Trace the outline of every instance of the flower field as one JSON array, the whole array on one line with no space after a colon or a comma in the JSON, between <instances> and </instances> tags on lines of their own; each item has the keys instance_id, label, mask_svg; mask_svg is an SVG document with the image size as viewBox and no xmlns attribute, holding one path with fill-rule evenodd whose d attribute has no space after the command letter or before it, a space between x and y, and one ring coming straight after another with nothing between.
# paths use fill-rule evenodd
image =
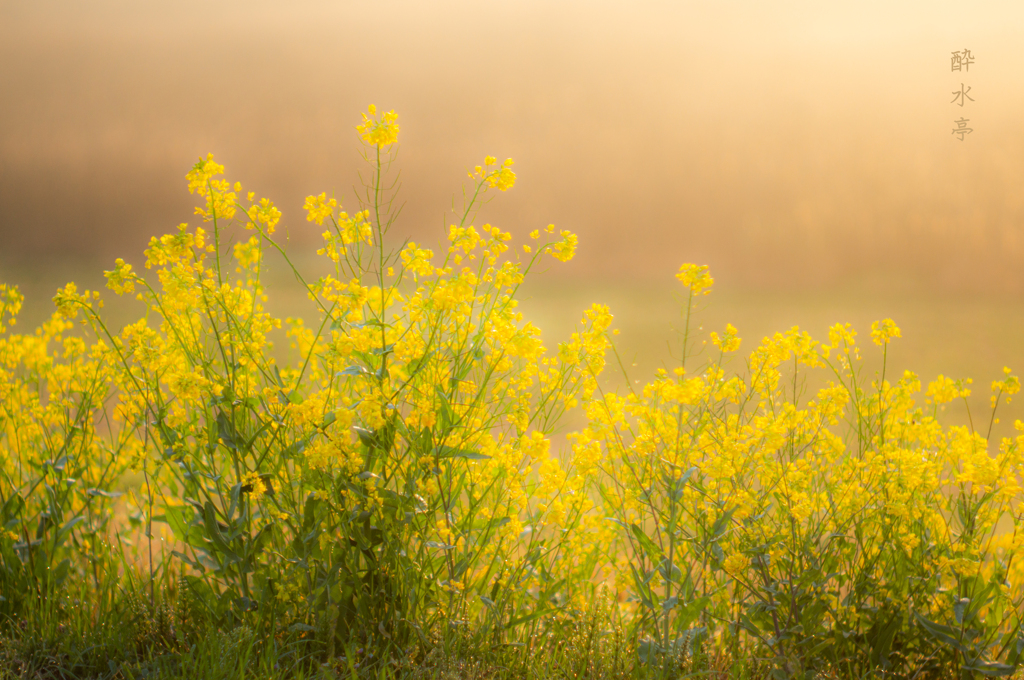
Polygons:
<instances>
[{"instance_id":1,"label":"flower field","mask_svg":"<svg viewBox=\"0 0 1024 680\"><path fill-rule=\"evenodd\" d=\"M356 127L368 169L360 201L347 208L325 193L307 197L306 220L324 231L320 255L331 273L312 279L294 266L276 230L283 216L271 201L248 192L208 155L186 174L198 221L150 241L143 272L118 259L106 274L108 292L59 289L52 318L23 335L15 324L23 299L16 286L0 285L0 677L608 677L960 677L1012 675L1022 654L1024 422L1015 421L1016 436L993 440L993 427L1021 386L1009 368L991 384L991 409L960 424L944 423L942 409L971 395L972 382L938 376L929 382L887 363L888 348L902 333L890 318L873 323L862 346L855 329L840 322L818 341L796 327L745 347L733 325L704 333L695 316L714 282L707 266L683 264L676 275L683 305L675 362L635 387L610 390L600 377L620 368L611 310L599 304L582 311L576 333L552 347L517 308L521 284L535 269L572 259L578 238L551 225L515 235L478 219L488 199L515 187L514 162L490 157L470 170L446 242L438 246L403 239L395 187L398 115L370 107ZM279 319L267 312L266 261L283 257L308 296L303 314ZM144 314L120 328L111 327L102 307L106 295L137 297ZM880 356L881 371L866 376L860 351ZM556 438L567 419L583 426Z\"/></svg>"}]
</instances>

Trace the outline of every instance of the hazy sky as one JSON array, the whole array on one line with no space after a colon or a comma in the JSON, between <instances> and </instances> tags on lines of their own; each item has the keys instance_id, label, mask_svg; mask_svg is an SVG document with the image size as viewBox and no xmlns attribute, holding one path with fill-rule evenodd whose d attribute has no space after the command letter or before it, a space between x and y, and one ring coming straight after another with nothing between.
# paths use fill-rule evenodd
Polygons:
<instances>
[{"instance_id":1,"label":"hazy sky","mask_svg":"<svg viewBox=\"0 0 1024 680\"><path fill-rule=\"evenodd\" d=\"M122 258L139 263L147 239L193 217L184 175L198 157L212 151L233 179L280 205L296 248L312 246L316 233L300 208L306 194L335 191L352 208L361 163L354 126L368 103L399 112L404 211L399 230L429 244L442 234L447 208L469 168L488 154L514 158L519 179L513 192L498 196L480 217L520 234L552 222L580 234L578 259L560 270L565 277L668 279L683 261L709 263L719 279L740 286L788 288L878 277L951 290L1024 291L1024 2L550 2L313 2L199 1L0 2L0 263L42 262L54 258ZM951 72L951 52L967 48L975 60L968 71ZM952 132L961 117L973 131L961 143ZM962 83L970 98L963 107L951 102Z\"/></svg>"}]
</instances>

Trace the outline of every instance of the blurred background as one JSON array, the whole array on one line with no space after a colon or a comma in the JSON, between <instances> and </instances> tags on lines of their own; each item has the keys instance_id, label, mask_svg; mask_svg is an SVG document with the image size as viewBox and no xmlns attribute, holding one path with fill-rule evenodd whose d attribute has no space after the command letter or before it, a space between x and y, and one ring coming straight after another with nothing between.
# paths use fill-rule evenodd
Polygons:
<instances>
[{"instance_id":1,"label":"blurred background","mask_svg":"<svg viewBox=\"0 0 1024 680\"><path fill-rule=\"evenodd\" d=\"M524 290L523 310L544 329L550 346L564 337L591 301L609 304L620 328L624 362L644 381L653 367L673 362L668 340L679 325L676 272L683 261L709 264L717 282L701 319L706 331L734 323L748 352L763 335L798 325L824 340L829 324L852 322L868 345L870 321L891 316L903 330L888 365L916 370L926 382L939 374L974 378L980 405L1005 364L1024 371L1024 3L1005 1L713 2L634 0L395 1L123 0L0 2L0 280L20 285L28 297L21 332L50 313L53 291L68 280L98 288L116 256L141 267L147 241L194 217L184 173L210 151L234 179L280 206L293 252L312 252L319 236L301 208L305 195L326 191L353 208L362 164L355 127L368 103L399 112L403 210L397 231L429 245L443 238L452 201L469 169L488 154L516 160L517 186L488 205L480 218L520 235L551 223L579 234L577 257L542 273ZM951 52L969 49L974 60L965 71L951 71ZM962 142L952 132L961 117L973 131ZM970 87L964 107L952 102L956 91Z\"/></svg>"}]
</instances>

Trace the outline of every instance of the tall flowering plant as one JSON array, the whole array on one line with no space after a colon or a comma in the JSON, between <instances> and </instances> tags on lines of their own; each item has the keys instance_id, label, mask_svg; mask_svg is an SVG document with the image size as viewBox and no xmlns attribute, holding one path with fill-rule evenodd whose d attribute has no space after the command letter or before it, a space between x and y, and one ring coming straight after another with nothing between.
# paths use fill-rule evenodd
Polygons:
<instances>
[{"instance_id":1,"label":"tall flowering plant","mask_svg":"<svg viewBox=\"0 0 1024 680\"><path fill-rule=\"evenodd\" d=\"M564 411L592 394L605 347L599 340L611 317L599 309L587 313L582 331L555 356L547 355L538 329L521 318L515 297L523 278L541 257L571 260L577 237L536 229L517 251L510 251L511 234L492 225L471 223L486 192L513 188L512 159L499 164L493 156L469 171L470 187L440 255L416 242L391 243L394 198L387 177L399 131L396 114L369 109L358 129L371 170L364 203L351 213L324 193L306 198L307 220L323 230L319 254L330 264L330 274L307 281L274 235L282 213L271 203L222 178L223 168L208 156L188 173L189 188L205 201L196 211L205 224L153 239L146 253L152 281L121 261L107 274L109 287L119 293L137 292L149 313L113 338L119 418L139 430L155 482L155 518L165 521L182 545L174 554L192 570L185 582L215 615L268 625L283 620L335 643L361 642L398 646L475 620L477 635L500 641L519 626L554 610L578 581L555 577L563 573L585 573L593 566L578 531L588 521L592 504L583 488L588 471L552 453L549 434ZM264 308L267 249L281 254L309 294L313 323L272 317ZM282 329L298 360L281 364L269 338Z\"/></svg>"},{"instance_id":2,"label":"tall flowering plant","mask_svg":"<svg viewBox=\"0 0 1024 680\"><path fill-rule=\"evenodd\" d=\"M65 586L71 576L100 585L105 572L120 561L110 549L116 498L121 494L113 488L141 453L133 432L116 426L105 407L113 394L113 350L108 341L73 330L80 308L94 309L99 295L69 284L56 295L57 311L32 334L13 333L24 298L16 287L0 283L0 559L0 617L12 620L47 604L50 593Z\"/></svg>"},{"instance_id":3,"label":"tall flowering plant","mask_svg":"<svg viewBox=\"0 0 1024 680\"><path fill-rule=\"evenodd\" d=\"M699 344L690 337L695 303L714 283L704 266L684 265L677 276L688 290L680 365L635 392L597 395L586 406L590 421L577 443L602 447L604 464L600 490L611 519L619 528L619 586L630 595L641 660L668 669L694 650L729 650L732 658L761 657L779 677L832 670L857 675L872 671L912 675L941 667L988 675L1012 674L1024 645L1020 630L1024 586L1018 553L1024 436L988 443L997 405L1020 390L1019 380L1009 372L992 386L992 415L985 435L971 425L943 428L938 419L941 405L969 396L968 382L940 377L928 386L923 407L913 397L922 389L917 376L908 371L893 383L886 376L886 350L901 330L889 319L873 324L870 338L882 351L882 371L872 382L863 380L855 330L841 323L833 327L824 346L797 328L761 341L740 371L729 370L729 357L741 345L733 326ZM810 399L805 396L809 384L820 386Z\"/></svg>"}]
</instances>

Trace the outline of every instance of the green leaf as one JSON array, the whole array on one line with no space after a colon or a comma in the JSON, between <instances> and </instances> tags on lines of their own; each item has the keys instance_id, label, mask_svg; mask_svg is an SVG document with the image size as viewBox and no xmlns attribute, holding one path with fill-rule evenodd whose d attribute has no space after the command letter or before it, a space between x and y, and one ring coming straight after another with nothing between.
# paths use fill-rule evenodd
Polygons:
<instances>
[{"instance_id":1,"label":"green leaf","mask_svg":"<svg viewBox=\"0 0 1024 680\"><path fill-rule=\"evenodd\" d=\"M36 579L40 582L45 583L48 575L48 566L50 559L46 552L44 547L40 546L39 552L35 554L34 565L34 572Z\"/></svg>"},{"instance_id":2,"label":"green leaf","mask_svg":"<svg viewBox=\"0 0 1024 680\"><path fill-rule=\"evenodd\" d=\"M661 549L657 547L657 544L650 540L650 539L637 524L633 523L630 527L640 546L647 555L647 557L650 561L655 562L662 560L665 556Z\"/></svg>"},{"instance_id":3,"label":"green leaf","mask_svg":"<svg viewBox=\"0 0 1024 680\"><path fill-rule=\"evenodd\" d=\"M551 608L545 608L543 609L539 609L529 614L511 620L505 624L504 629L510 629L522 624L530 622L555 610Z\"/></svg>"},{"instance_id":4,"label":"green leaf","mask_svg":"<svg viewBox=\"0 0 1024 680\"><path fill-rule=\"evenodd\" d=\"M35 538L40 540L44 536L49 528L52 524L51 516L49 512L44 512L39 515L39 521L37 527Z\"/></svg>"},{"instance_id":5,"label":"green leaf","mask_svg":"<svg viewBox=\"0 0 1024 680\"><path fill-rule=\"evenodd\" d=\"M918 623L934 638L954 648L962 653L967 654L968 650L962 645L958 639L958 632L948 626L930 621L915 611L914 616Z\"/></svg>"},{"instance_id":6,"label":"green leaf","mask_svg":"<svg viewBox=\"0 0 1024 680\"><path fill-rule=\"evenodd\" d=\"M87 495L92 496L98 496L106 498L113 499L120 497L124 493L117 491L109 491L97 488L91 488L87 490Z\"/></svg>"},{"instance_id":7,"label":"green leaf","mask_svg":"<svg viewBox=\"0 0 1024 680\"><path fill-rule=\"evenodd\" d=\"M717 518L710 532L712 540L717 539L723 535L727 525L735 511L735 507L734 509L727 511Z\"/></svg>"},{"instance_id":8,"label":"green leaf","mask_svg":"<svg viewBox=\"0 0 1024 680\"><path fill-rule=\"evenodd\" d=\"M239 447L240 438L238 437L234 425L227 417L223 411L218 412L216 420L218 428L218 435L219 439L227 448L237 451Z\"/></svg>"},{"instance_id":9,"label":"green leaf","mask_svg":"<svg viewBox=\"0 0 1024 680\"><path fill-rule=\"evenodd\" d=\"M336 421L337 413L334 411L328 411L324 416L323 421L321 425L322 428L326 428L332 424Z\"/></svg>"},{"instance_id":10,"label":"green leaf","mask_svg":"<svg viewBox=\"0 0 1024 680\"><path fill-rule=\"evenodd\" d=\"M57 565L53 572L54 585L58 587L62 586L68 575L70 568L70 559L65 558Z\"/></svg>"},{"instance_id":11,"label":"green leaf","mask_svg":"<svg viewBox=\"0 0 1024 680\"><path fill-rule=\"evenodd\" d=\"M711 596L704 596L692 601L681 608L677 609L675 622L676 628L687 628L707 607L711 600Z\"/></svg>"},{"instance_id":12,"label":"green leaf","mask_svg":"<svg viewBox=\"0 0 1024 680\"><path fill-rule=\"evenodd\" d=\"M406 368L410 376L415 375L433 355L433 353L429 352L419 357L411 360L407 363Z\"/></svg>"},{"instance_id":13,"label":"green leaf","mask_svg":"<svg viewBox=\"0 0 1024 680\"><path fill-rule=\"evenodd\" d=\"M386 355L392 353L394 349L394 344L389 342L383 349L379 348L375 348L371 350L371 354L379 356L382 355Z\"/></svg>"},{"instance_id":14,"label":"green leaf","mask_svg":"<svg viewBox=\"0 0 1024 680\"><path fill-rule=\"evenodd\" d=\"M637 524L634 523L629 526L632 532L651 561L657 563L664 557L662 550L647 536Z\"/></svg>"},{"instance_id":15,"label":"green leaf","mask_svg":"<svg viewBox=\"0 0 1024 680\"><path fill-rule=\"evenodd\" d=\"M423 544L427 547L446 551L455 549L457 546L444 543L433 541L428 541Z\"/></svg>"},{"instance_id":16,"label":"green leaf","mask_svg":"<svg viewBox=\"0 0 1024 680\"><path fill-rule=\"evenodd\" d=\"M678 582L681 577L681 570L674 563L670 563L667 557L661 560L661 561L656 568L659 574L667 581Z\"/></svg>"},{"instance_id":17,"label":"green leaf","mask_svg":"<svg viewBox=\"0 0 1024 680\"><path fill-rule=\"evenodd\" d=\"M660 649L656 642L650 639L640 640L637 649L637 654L641 663L648 664L656 661L657 654Z\"/></svg>"},{"instance_id":18,"label":"green leaf","mask_svg":"<svg viewBox=\"0 0 1024 680\"><path fill-rule=\"evenodd\" d=\"M642 603L649 609L655 609L655 596L651 590L647 581L641 577L634 565L631 563L629 564L635 587Z\"/></svg>"},{"instance_id":19,"label":"green leaf","mask_svg":"<svg viewBox=\"0 0 1024 680\"><path fill-rule=\"evenodd\" d=\"M738 622L738 627L743 629L755 636L760 637L761 632L755 623L751 620L747 614L742 613ZM734 624L730 624L731 628Z\"/></svg>"},{"instance_id":20,"label":"green leaf","mask_svg":"<svg viewBox=\"0 0 1024 680\"><path fill-rule=\"evenodd\" d=\"M25 506L25 502L21 495L17 494L12 494L3 505L3 520L7 529L6 523L10 521L17 521L20 515L22 510Z\"/></svg>"},{"instance_id":21,"label":"green leaf","mask_svg":"<svg viewBox=\"0 0 1024 680\"><path fill-rule=\"evenodd\" d=\"M316 506L318 505L319 501L313 493L310 493L307 497L304 505L303 522L303 533L308 533L312 530L316 522Z\"/></svg>"},{"instance_id":22,"label":"green leaf","mask_svg":"<svg viewBox=\"0 0 1024 680\"><path fill-rule=\"evenodd\" d=\"M74 518L62 526L57 533L56 544L58 546L62 545L68 534L72 531L75 526L85 520L85 517L80 515Z\"/></svg>"},{"instance_id":23,"label":"green leaf","mask_svg":"<svg viewBox=\"0 0 1024 680\"><path fill-rule=\"evenodd\" d=\"M171 554L182 560L186 564L197 570L201 574L205 572L205 566L201 563L192 559L191 557L177 550L172 550Z\"/></svg>"},{"instance_id":24,"label":"green leaf","mask_svg":"<svg viewBox=\"0 0 1024 680\"><path fill-rule=\"evenodd\" d=\"M869 641L871 645L871 657L875 664L880 665L888 662L892 643L897 632L901 626L903 621L902 615L897 611L883 627L873 636L869 636Z\"/></svg>"},{"instance_id":25,"label":"green leaf","mask_svg":"<svg viewBox=\"0 0 1024 680\"><path fill-rule=\"evenodd\" d=\"M43 466L48 466L59 472L63 472L64 469L69 460L69 456L63 456L53 461L47 461Z\"/></svg>"},{"instance_id":26,"label":"green leaf","mask_svg":"<svg viewBox=\"0 0 1024 680\"><path fill-rule=\"evenodd\" d=\"M208 537L210 538L219 550L229 558L231 562L237 562L241 561L240 557L232 550L220 529L215 513L215 509L211 501L206 501L204 508L204 521Z\"/></svg>"},{"instance_id":27,"label":"green leaf","mask_svg":"<svg viewBox=\"0 0 1024 680\"><path fill-rule=\"evenodd\" d=\"M472 460L486 460L492 457L469 449L456 448L443 445L435 448L435 455L439 458L460 458Z\"/></svg>"},{"instance_id":28,"label":"green leaf","mask_svg":"<svg viewBox=\"0 0 1024 680\"><path fill-rule=\"evenodd\" d=\"M1013 675L1017 668L1015 665L984 661L978 659L964 664L960 667L964 670L976 672L985 676L994 677Z\"/></svg>"},{"instance_id":29,"label":"green leaf","mask_svg":"<svg viewBox=\"0 0 1024 680\"><path fill-rule=\"evenodd\" d=\"M368 448L375 448L377 445L377 441L375 432L361 427L355 426L353 428L362 443Z\"/></svg>"},{"instance_id":30,"label":"green leaf","mask_svg":"<svg viewBox=\"0 0 1024 680\"><path fill-rule=\"evenodd\" d=\"M971 602L970 598L962 597L954 605L954 613L957 624L963 624L964 618L964 612Z\"/></svg>"},{"instance_id":31,"label":"green leaf","mask_svg":"<svg viewBox=\"0 0 1024 680\"><path fill-rule=\"evenodd\" d=\"M189 527L194 516L194 510L189 506L186 505L182 506L166 506L165 509L164 521L169 525L175 537L184 542L188 542Z\"/></svg>"},{"instance_id":32,"label":"green leaf","mask_svg":"<svg viewBox=\"0 0 1024 680\"><path fill-rule=\"evenodd\" d=\"M548 602L553 600L556 593L563 585L565 582L564 578L551 583L538 598L538 602Z\"/></svg>"},{"instance_id":33,"label":"green leaf","mask_svg":"<svg viewBox=\"0 0 1024 680\"><path fill-rule=\"evenodd\" d=\"M435 385L435 393L440 402L439 418L442 432L449 432L455 420L455 416L447 396L440 385Z\"/></svg>"}]
</instances>

